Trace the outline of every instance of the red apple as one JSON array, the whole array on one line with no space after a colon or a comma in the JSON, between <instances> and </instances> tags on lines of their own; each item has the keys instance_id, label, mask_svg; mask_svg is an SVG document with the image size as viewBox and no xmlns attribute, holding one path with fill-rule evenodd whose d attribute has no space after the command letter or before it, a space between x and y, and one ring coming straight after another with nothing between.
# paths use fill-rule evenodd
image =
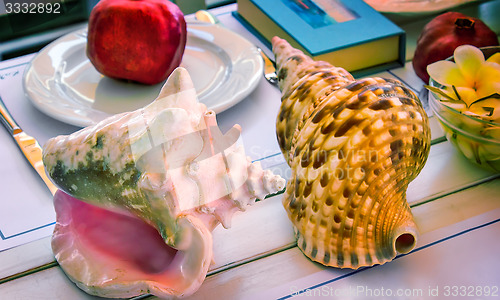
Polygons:
<instances>
[{"instance_id":1,"label":"red apple","mask_svg":"<svg viewBox=\"0 0 500 300\"><path fill-rule=\"evenodd\" d=\"M89 18L87 48L87 56L98 71L104 75L118 79L124 79L147 84L156 84L166 79L174 69L180 65L186 44L186 25L183 13L175 4L167 0L101 0L93 9Z\"/></svg>"}]
</instances>

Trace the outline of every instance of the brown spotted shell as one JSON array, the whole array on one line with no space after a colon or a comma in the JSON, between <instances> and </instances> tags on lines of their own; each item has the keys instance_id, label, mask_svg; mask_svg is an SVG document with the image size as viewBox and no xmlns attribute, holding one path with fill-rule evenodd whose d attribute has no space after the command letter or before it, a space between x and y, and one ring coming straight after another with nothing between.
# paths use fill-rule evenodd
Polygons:
<instances>
[{"instance_id":1,"label":"brown spotted shell","mask_svg":"<svg viewBox=\"0 0 500 300\"><path fill-rule=\"evenodd\" d=\"M425 164L430 148L430 132L427 116L415 94L398 81L376 77L356 80L344 69L334 67L325 62L317 62L291 46L284 40L275 37L272 42L277 64L280 87L282 91L282 104L277 120L277 136L282 151L293 172L286 189L283 204L296 231L298 247L311 259L329 266L352 268L381 264L391 260L399 253L407 253L414 248L417 238L417 230L410 208L406 201L407 186L419 173Z\"/></svg>"}]
</instances>

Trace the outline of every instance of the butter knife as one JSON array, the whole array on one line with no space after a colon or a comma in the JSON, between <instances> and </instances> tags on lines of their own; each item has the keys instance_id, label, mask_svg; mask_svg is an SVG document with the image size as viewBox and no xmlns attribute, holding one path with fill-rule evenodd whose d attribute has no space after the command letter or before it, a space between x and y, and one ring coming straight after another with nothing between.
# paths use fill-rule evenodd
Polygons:
<instances>
[{"instance_id":1,"label":"butter knife","mask_svg":"<svg viewBox=\"0 0 500 300\"><path fill-rule=\"evenodd\" d=\"M275 63L260 47L256 46L258 51L262 58L264 62L264 70L263 68L264 76L267 81L273 85L278 86L278 78L276 72L276 67ZM195 13L195 18L200 21L207 22L213 24L221 24L220 20L214 15L210 12L206 10L200 10Z\"/></svg>"},{"instance_id":2,"label":"butter knife","mask_svg":"<svg viewBox=\"0 0 500 300\"><path fill-rule=\"evenodd\" d=\"M52 194L56 194L57 188L46 175L42 159L42 150L35 138L26 134L15 121L11 115L0 97L0 119L2 123L12 136L25 157L46 184Z\"/></svg>"}]
</instances>

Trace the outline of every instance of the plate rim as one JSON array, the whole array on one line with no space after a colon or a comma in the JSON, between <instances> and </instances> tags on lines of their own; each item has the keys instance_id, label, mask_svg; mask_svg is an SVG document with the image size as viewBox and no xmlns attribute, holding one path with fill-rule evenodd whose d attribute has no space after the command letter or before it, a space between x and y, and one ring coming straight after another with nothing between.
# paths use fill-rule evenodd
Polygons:
<instances>
[{"instance_id":1,"label":"plate rim","mask_svg":"<svg viewBox=\"0 0 500 300\"><path fill-rule=\"evenodd\" d=\"M379 12L384 14L393 15L417 15L432 14L437 13L467 4L475 2L479 2L484 0L448 0L448 3L445 3L437 8L432 8L424 10L418 10L398 9L394 8L399 6L390 5L386 5L381 7L376 5L376 1L366 0L366 3ZM406 4L408 5L403 5L403 7L412 7L412 5ZM413 3L413 7L415 7L415 2L409 2ZM428 3L429 5L429 1L424 1Z\"/></svg>"}]
</instances>

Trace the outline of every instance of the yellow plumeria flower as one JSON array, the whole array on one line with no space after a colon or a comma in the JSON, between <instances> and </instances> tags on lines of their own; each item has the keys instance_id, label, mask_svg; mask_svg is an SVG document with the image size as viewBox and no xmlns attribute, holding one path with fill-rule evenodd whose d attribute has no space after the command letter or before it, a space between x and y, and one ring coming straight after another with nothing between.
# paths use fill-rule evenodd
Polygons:
<instances>
[{"instance_id":1,"label":"yellow plumeria flower","mask_svg":"<svg viewBox=\"0 0 500 300\"><path fill-rule=\"evenodd\" d=\"M454 58L455 62L447 61L439 61L429 65L427 70L431 78L443 86L442 90L448 97L446 98L455 100L445 104L463 113L492 120L500 120L500 53L496 53L486 60L481 50L476 47L469 45L463 45L456 48L454 52Z\"/></svg>"}]
</instances>

